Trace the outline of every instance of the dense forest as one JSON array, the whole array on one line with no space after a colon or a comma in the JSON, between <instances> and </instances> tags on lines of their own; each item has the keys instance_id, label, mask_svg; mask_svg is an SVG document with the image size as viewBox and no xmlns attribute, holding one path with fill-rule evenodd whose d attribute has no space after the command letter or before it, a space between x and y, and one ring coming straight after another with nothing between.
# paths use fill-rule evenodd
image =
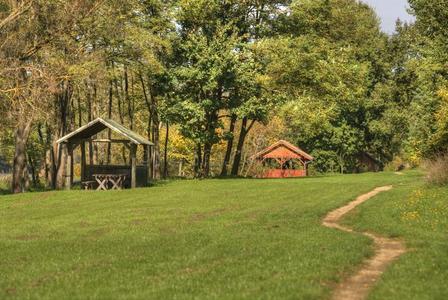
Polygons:
<instances>
[{"instance_id":1,"label":"dense forest","mask_svg":"<svg viewBox=\"0 0 448 300\"><path fill-rule=\"evenodd\" d=\"M126 0L0 0L0 164L12 165L12 191L21 193L34 185L60 189L64 184L66 151L54 141L97 117L112 119L145 136L154 143L151 158L154 179L171 176L201 177L218 176L250 176L256 171L251 156L278 139L290 140L315 157L311 170L316 173L335 172L347 173L405 166L413 167L448 150L448 0L410 0L411 12L416 18L415 24L404 24L398 20L395 34L387 35L381 31L379 19L371 7L357 0ZM90 143L86 153L77 154L97 164L125 162L130 158L122 145L107 146Z\"/></svg>"}]
</instances>

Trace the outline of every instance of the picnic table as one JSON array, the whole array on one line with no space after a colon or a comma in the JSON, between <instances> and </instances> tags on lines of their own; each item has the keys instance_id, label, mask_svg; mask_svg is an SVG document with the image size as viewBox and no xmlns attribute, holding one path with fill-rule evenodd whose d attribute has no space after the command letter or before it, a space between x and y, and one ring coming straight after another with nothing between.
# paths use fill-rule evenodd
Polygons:
<instances>
[{"instance_id":1,"label":"picnic table","mask_svg":"<svg viewBox=\"0 0 448 300\"><path fill-rule=\"evenodd\" d=\"M121 190L127 177L127 175L121 174L93 174L93 178L95 179L98 184L98 186L96 190Z\"/></svg>"}]
</instances>

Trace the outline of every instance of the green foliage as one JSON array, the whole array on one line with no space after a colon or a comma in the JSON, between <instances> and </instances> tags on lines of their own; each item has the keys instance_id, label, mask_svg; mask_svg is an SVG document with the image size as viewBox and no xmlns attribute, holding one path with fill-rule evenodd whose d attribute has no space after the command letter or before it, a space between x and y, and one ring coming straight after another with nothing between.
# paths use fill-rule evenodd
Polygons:
<instances>
[{"instance_id":1,"label":"green foliage","mask_svg":"<svg viewBox=\"0 0 448 300\"><path fill-rule=\"evenodd\" d=\"M386 79L388 62L382 57L387 53L385 48L387 40L380 32L377 18L369 7L354 1L299 1L291 6L292 11L290 19L284 27L285 37L268 40L265 46L269 58L268 73L274 88L281 89L290 100L283 111L293 138L297 143L316 156L319 171L334 171L335 160L341 172L359 170L360 164L358 157L364 153L371 154L382 166L392 155L394 149L381 144L394 134L392 126L384 127L380 126L386 117L393 117L385 113L389 104L384 102L378 94L375 100L375 91ZM350 21L342 11L351 11ZM351 24L354 17L357 21L356 28Z\"/></svg>"},{"instance_id":2,"label":"green foliage","mask_svg":"<svg viewBox=\"0 0 448 300\"><path fill-rule=\"evenodd\" d=\"M385 166L384 170L387 171L399 172L404 170L407 166L406 167L406 162L398 155L394 157L394 159Z\"/></svg>"},{"instance_id":3,"label":"green foliage","mask_svg":"<svg viewBox=\"0 0 448 300\"><path fill-rule=\"evenodd\" d=\"M447 23L448 13L447 9L448 1L446 0L434 0L429 2L422 0L410 0L409 2L412 9L414 13L417 17L417 24L422 32L422 34L431 38L440 39L446 39L448 36L448 32Z\"/></svg>"},{"instance_id":4,"label":"green foliage","mask_svg":"<svg viewBox=\"0 0 448 300\"><path fill-rule=\"evenodd\" d=\"M214 130L207 132L207 127L219 128L220 126L217 114L220 110L226 108L227 105L226 100L223 96L223 92L232 87L235 79L238 59L238 54L235 50L239 42L239 38L235 34L229 35L230 26L221 28L211 36L207 36L200 33L188 33L180 43L179 48L179 55L182 57L180 65L175 72L176 78L179 82L178 91L179 102L178 115L183 132L186 137L191 138L197 142L202 143L209 141L215 144L219 139Z\"/></svg>"},{"instance_id":5,"label":"green foliage","mask_svg":"<svg viewBox=\"0 0 448 300\"><path fill-rule=\"evenodd\" d=\"M446 152L448 148L448 142L446 138L448 130L446 126L448 120L444 117L445 113L445 92L448 80L445 66L448 61L446 37L447 33L446 26L446 0L428 2L415 0L409 2L417 19L414 26L405 26L398 24L398 33L392 40L393 49L398 53L396 63L396 71L394 80L396 97L408 111L408 132L403 144L403 149L409 161L413 164L419 164L423 158L428 157L440 152Z\"/></svg>"},{"instance_id":6,"label":"green foliage","mask_svg":"<svg viewBox=\"0 0 448 300\"><path fill-rule=\"evenodd\" d=\"M47 168L44 157L57 137L96 117L110 117L145 135L159 146L162 125L168 124L180 132L179 153L167 153L167 157L186 159L199 177L218 173L216 165L210 172L210 156L214 162L223 157L226 150L223 144L233 140L226 156L235 158L231 172L238 172L241 157L250 157L256 150L245 140L254 123L266 125L275 118L280 117L286 128L281 138L289 139L316 157L316 169L320 172L361 172L370 163L369 170L379 170L399 154L409 165L416 166L426 158L448 150L447 101L448 97L446 0L425 1L413 0L409 2L416 17L415 25L397 23L397 33L388 37L380 31L379 20L373 9L359 0L281 0L243 1L199 0L163 1L159 0L47 1L35 0L30 8L1 1L0 18L6 20L0 31L3 42L0 47L0 124L7 129L1 132L2 147L0 154L13 161L16 120L23 128L30 119L34 121L27 152L40 170ZM48 138L36 139L38 123L48 131ZM125 150L112 156L114 161L127 161ZM155 174L158 170L160 151L155 149ZM242 154L244 148L253 152Z\"/></svg>"}]
</instances>

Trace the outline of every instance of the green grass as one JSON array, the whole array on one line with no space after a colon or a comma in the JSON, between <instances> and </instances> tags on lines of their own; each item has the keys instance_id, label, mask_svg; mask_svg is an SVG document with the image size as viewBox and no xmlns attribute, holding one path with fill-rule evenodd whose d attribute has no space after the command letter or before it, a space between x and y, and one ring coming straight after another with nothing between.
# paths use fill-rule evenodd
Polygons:
<instances>
[{"instance_id":1,"label":"green grass","mask_svg":"<svg viewBox=\"0 0 448 300\"><path fill-rule=\"evenodd\" d=\"M151 188L124 191L92 192L78 191L33 193L18 195L0 196L0 299L10 298L31 299L41 298L54 299L109 299L113 298L162 299L316 299L328 298L334 285L351 271L367 256L372 254L371 241L364 237L322 227L319 222L327 212L378 186L392 184L398 187L391 195L398 197L420 179L416 172L401 177L390 173L369 174L282 180L249 180L241 179L167 182ZM366 208L379 214L384 212L378 201L372 201L373 205ZM395 222L393 215L389 211L384 214L384 222ZM399 228L393 234L404 234L408 231ZM436 247L447 247L441 242ZM388 207L387 199L381 198Z\"/></svg>"},{"instance_id":2,"label":"green grass","mask_svg":"<svg viewBox=\"0 0 448 300\"><path fill-rule=\"evenodd\" d=\"M429 186L420 181L411 181L405 184L399 185L392 191L378 195L374 201L368 201L357 209L345 222L360 230L377 232L387 236L399 237L405 240L409 252L402 256L399 261L390 267L383 276L379 283L370 295L370 299L448 299L448 187Z\"/></svg>"}]
</instances>

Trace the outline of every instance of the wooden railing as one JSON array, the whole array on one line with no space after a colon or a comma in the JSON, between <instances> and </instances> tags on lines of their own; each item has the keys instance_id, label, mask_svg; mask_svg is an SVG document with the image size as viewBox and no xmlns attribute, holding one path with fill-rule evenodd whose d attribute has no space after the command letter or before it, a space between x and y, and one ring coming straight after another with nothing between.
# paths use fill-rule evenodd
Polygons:
<instances>
[{"instance_id":1,"label":"wooden railing","mask_svg":"<svg viewBox=\"0 0 448 300\"><path fill-rule=\"evenodd\" d=\"M288 178L301 177L305 177L306 175L306 170L300 170L282 169L271 169L273 170L268 170L264 173L263 177L266 178Z\"/></svg>"}]
</instances>

